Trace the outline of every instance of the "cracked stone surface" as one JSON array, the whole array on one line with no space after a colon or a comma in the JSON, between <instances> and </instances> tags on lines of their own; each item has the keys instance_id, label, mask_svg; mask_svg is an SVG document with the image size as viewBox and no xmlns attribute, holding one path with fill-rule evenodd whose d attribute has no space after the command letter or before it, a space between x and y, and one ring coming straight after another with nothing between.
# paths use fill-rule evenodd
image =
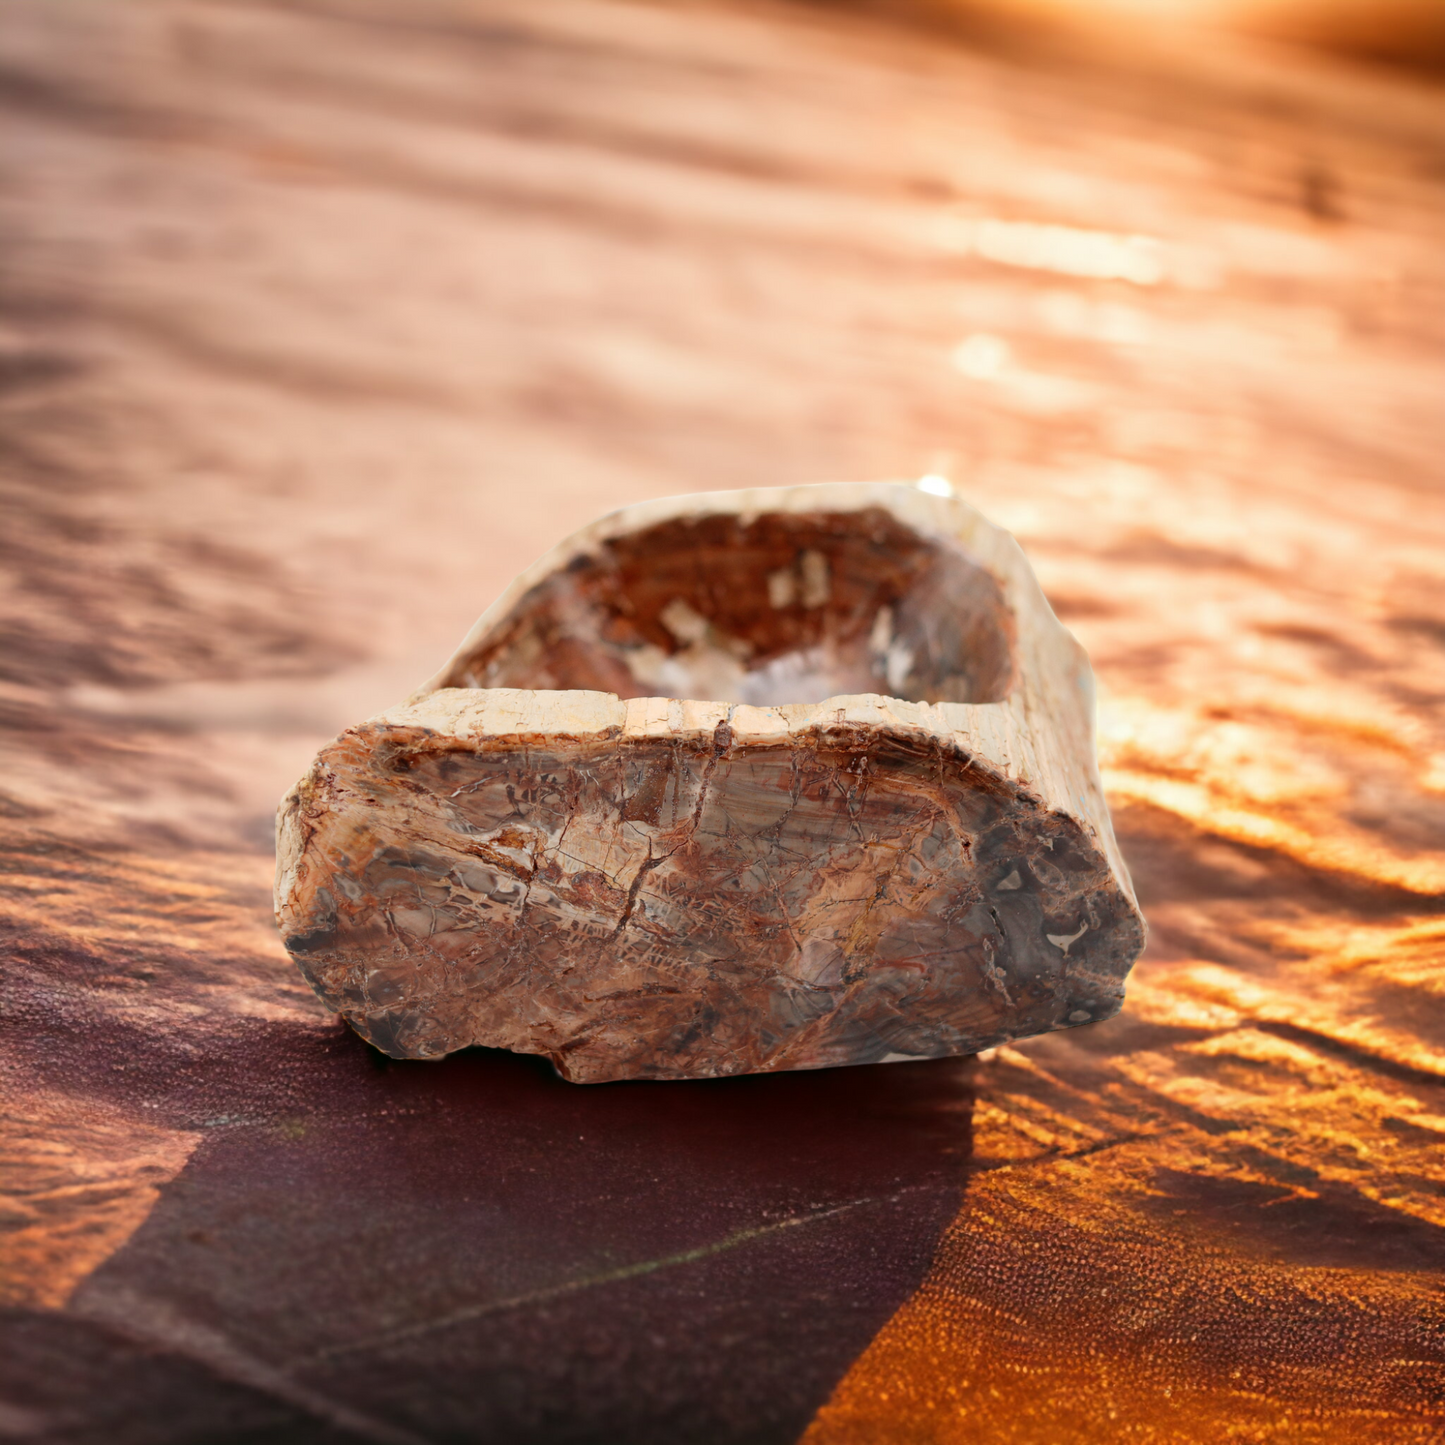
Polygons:
<instances>
[{"instance_id":1,"label":"cracked stone surface","mask_svg":"<svg viewBox=\"0 0 1445 1445\"><path fill-rule=\"evenodd\" d=\"M1113 840L1092 757L1091 680L1083 653L1053 617L1015 543L961 503L894 486L833 486L677 498L620 512L569 539L521 577L483 618L439 676L410 703L343 733L283 803L279 824L277 914L287 946L320 997L394 1057L434 1057L476 1043L547 1055L573 1081L699 1077L962 1053L1115 1014L1144 928ZM709 702L644 695L658 676L722 693ZM844 689L874 681L906 695Z\"/></svg>"}]
</instances>

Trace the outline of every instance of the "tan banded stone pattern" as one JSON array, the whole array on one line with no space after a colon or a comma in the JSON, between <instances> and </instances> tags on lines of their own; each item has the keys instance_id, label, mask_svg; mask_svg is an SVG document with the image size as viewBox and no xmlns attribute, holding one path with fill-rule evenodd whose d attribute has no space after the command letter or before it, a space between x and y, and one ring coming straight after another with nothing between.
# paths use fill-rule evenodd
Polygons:
<instances>
[{"instance_id":1,"label":"tan banded stone pattern","mask_svg":"<svg viewBox=\"0 0 1445 1445\"><path fill-rule=\"evenodd\" d=\"M857 674L874 660L915 681L921 700L858 692L788 703L682 700L579 689L441 686L342 734L283 803L279 824L277 915L288 947L317 993L378 1047L398 1057L435 1057L475 1043L547 1055L568 1079L685 1078L962 1053L1115 1014L1144 929L1110 830L1092 758L1090 675L1081 651L1052 615L1015 543L962 504L899 486L836 486L674 498L609 517L550 553L488 611L436 683L530 656L557 672L607 669L625 690L639 686L633 666L691 668L750 696L781 681ZM686 598L619 584L618 545L662 534L675 575L700 579ZM970 625L911 624L908 657L931 645L927 665L901 669L891 626L909 615L909 581ZM870 591L864 539L897 534L919 565ZM927 700L927 691L967 693L972 676L1009 689L998 702ZM580 643L559 663L536 639L557 633L560 616ZM982 635L994 650L981 669L960 649ZM689 525L709 565L687 567ZM670 639L649 625L695 616Z\"/></svg>"}]
</instances>

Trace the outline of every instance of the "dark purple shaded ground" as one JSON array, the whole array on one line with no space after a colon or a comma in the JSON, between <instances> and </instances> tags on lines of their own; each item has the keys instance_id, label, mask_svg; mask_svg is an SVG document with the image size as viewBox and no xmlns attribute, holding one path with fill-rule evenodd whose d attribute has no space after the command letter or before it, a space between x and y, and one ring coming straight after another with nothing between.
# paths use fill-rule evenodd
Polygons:
<instances>
[{"instance_id":1,"label":"dark purple shaded ground","mask_svg":"<svg viewBox=\"0 0 1445 1445\"><path fill-rule=\"evenodd\" d=\"M36 1073L120 1075L125 1102L208 1135L138 1234L81 1287L64 1318L13 1311L5 1321L0 1380L14 1409L35 1412L42 1438L60 1440L415 1438L478 1441L793 1441L845 1369L922 1279L941 1230L957 1209L970 1141L970 1063L947 1061L677 1085L569 1086L537 1060L473 1050L434 1065L390 1062L344 1030L241 1027L214 1058L179 1060L162 1039L54 1035Z\"/></svg>"}]
</instances>

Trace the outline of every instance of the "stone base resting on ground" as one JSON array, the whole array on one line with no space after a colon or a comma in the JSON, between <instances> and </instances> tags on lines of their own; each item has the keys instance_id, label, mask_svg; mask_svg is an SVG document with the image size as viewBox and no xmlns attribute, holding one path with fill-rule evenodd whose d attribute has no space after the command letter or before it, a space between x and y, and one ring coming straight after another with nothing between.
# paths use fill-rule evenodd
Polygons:
<instances>
[{"instance_id":1,"label":"stone base resting on ground","mask_svg":"<svg viewBox=\"0 0 1445 1445\"><path fill-rule=\"evenodd\" d=\"M567 1079L686 1078L958 1054L1115 1015L1145 931L1102 799L1093 753L1092 678L1084 653L1054 617L1016 543L961 502L897 485L840 485L697 495L627 508L576 534L526 572L482 618L449 664L408 704L345 731L281 805L276 909L286 945L319 995L380 1049L397 1057L433 1058L476 1043L549 1056Z\"/></svg>"}]
</instances>

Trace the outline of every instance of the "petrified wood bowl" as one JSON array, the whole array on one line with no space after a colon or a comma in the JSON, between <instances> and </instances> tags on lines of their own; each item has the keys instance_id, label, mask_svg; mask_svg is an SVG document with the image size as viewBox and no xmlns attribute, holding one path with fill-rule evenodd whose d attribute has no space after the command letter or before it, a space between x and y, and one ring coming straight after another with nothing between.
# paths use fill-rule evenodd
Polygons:
<instances>
[{"instance_id":1,"label":"petrified wood bowl","mask_svg":"<svg viewBox=\"0 0 1445 1445\"><path fill-rule=\"evenodd\" d=\"M1145 931L1117 850L1092 755L1092 677L1083 651L1055 619L1016 543L962 503L898 485L842 485L690 496L627 508L574 535L520 577L481 619L450 662L408 703L344 732L281 804L276 907L286 945L319 995L380 1049L399 1057L430 1058L476 1043L547 1055L568 1079L683 1078L954 1054L1115 1014Z\"/></svg>"}]
</instances>

